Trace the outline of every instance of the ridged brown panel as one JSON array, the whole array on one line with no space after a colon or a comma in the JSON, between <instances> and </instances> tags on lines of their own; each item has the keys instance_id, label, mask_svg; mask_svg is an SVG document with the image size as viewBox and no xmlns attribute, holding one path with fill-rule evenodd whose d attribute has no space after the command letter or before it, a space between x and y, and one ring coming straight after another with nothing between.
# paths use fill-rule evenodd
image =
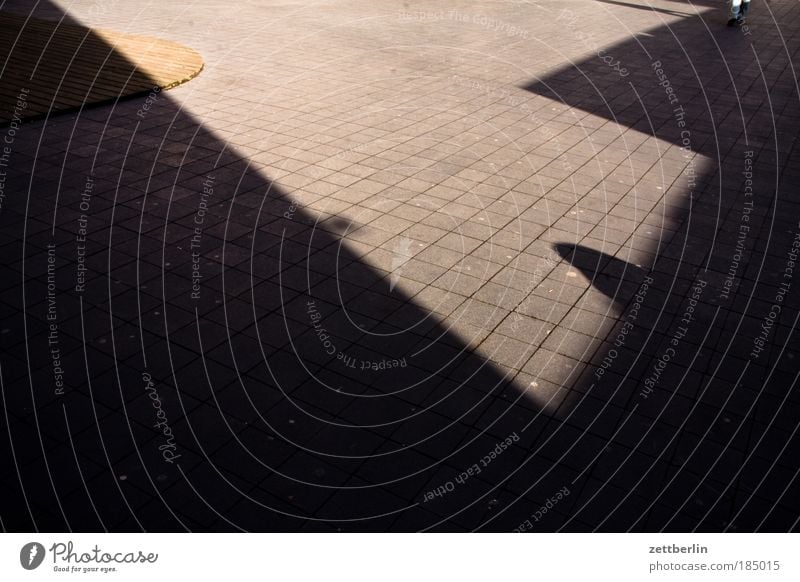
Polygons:
<instances>
[{"instance_id":1,"label":"ridged brown panel","mask_svg":"<svg viewBox=\"0 0 800 582\"><path fill-rule=\"evenodd\" d=\"M150 91L155 87L167 89L188 81L203 69L203 59L196 51L175 42L152 37L119 33L0 13L0 98L0 123L6 123L16 118L36 117L77 108L83 105L107 101L134 94Z\"/></svg>"}]
</instances>

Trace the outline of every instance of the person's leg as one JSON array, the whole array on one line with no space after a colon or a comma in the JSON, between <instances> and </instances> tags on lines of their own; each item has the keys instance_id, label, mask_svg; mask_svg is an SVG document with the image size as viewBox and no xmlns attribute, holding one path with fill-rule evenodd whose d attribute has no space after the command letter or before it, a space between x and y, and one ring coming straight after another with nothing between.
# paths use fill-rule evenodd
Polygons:
<instances>
[{"instance_id":1,"label":"person's leg","mask_svg":"<svg viewBox=\"0 0 800 582\"><path fill-rule=\"evenodd\" d=\"M750 1L751 0L741 0L742 4L741 3L740 17L744 17L749 9Z\"/></svg>"},{"instance_id":2,"label":"person's leg","mask_svg":"<svg viewBox=\"0 0 800 582\"><path fill-rule=\"evenodd\" d=\"M739 20L741 18L742 0L731 0L730 5L730 18L727 25L731 26L735 25Z\"/></svg>"}]
</instances>

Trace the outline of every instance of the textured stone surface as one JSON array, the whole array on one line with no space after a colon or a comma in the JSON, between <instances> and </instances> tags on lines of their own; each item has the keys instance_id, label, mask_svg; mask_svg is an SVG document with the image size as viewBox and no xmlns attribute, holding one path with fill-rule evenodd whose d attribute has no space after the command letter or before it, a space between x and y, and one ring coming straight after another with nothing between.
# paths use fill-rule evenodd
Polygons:
<instances>
[{"instance_id":1,"label":"textured stone surface","mask_svg":"<svg viewBox=\"0 0 800 582\"><path fill-rule=\"evenodd\" d=\"M87 25L172 39L198 51L207 62L203 74L142 110L143 97L17 127L8 155L0 216L2 383L0 518L8 530L407 530L787 530L797 528L798 293L791 246L798 236L798 91L793 67L800 44L800 7L792 1L754 2L747 29L728 29L719 2L422 2L400 8L393 2L260 2L226 6L200 0L188 4L70 2L69 17ZM537 511L566 486L569 493L536 521ZM59 8L44 5L37 16L60 18ZM57 391L54 353L65 385Z\"/></svg>"}]
</instances>

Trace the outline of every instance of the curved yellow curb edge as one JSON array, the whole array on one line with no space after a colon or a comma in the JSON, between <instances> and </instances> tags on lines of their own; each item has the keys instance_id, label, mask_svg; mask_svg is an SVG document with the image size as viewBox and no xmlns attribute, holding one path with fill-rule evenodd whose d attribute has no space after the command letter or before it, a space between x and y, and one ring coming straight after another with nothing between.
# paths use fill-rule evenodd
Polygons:
<instances>
[{"instance_id":1,"label":"curved yellow curb edge","mask_svg":"<svg viewBox=\"0 0 800 582\"><path fill-rule=\"evenodd\" d=\"M156 88L168 90L190 81L204 70L203 57L195 50L173 41L157 38L63 24L0 12L0 55L7 55L0 59L0 125L72 111L149 92Z\"/></svg>"}]
</instances>

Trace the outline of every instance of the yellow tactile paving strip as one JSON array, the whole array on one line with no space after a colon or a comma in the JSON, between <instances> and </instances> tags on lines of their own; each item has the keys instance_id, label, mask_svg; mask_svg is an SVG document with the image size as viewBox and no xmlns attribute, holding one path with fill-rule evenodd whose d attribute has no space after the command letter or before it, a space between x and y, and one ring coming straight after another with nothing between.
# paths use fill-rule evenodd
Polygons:
<instances>
[{"instance_id":1,"label":"yellow tactile paving strip","mask_svg":"<svg viewBox=\"0 0 800 582\"><path fill-rule=\"evenodd\" d=\"M0 12L0 123L75 109L83 105L101 102L151 90L156 87L167 89L188 81L203 69L203 59L196 51L175 42L152 37L124 34L30 18Z\"/></svg>"}]
</instances>

